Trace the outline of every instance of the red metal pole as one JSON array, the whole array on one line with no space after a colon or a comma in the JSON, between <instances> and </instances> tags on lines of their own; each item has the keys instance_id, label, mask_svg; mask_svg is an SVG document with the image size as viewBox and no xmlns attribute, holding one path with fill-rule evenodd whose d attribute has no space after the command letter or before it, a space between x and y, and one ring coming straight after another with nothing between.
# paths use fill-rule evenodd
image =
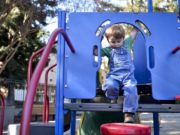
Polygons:
<instances>
[{"instance_id":1,"label":"red metal pole","mask_svg":"<svg viewBox=\"0 0 180 135\"><path fill-rule=\"evenodd\" d=\"M51 66L46 70L45 77L44 92L44 98L43 102L44 100L43 105L43 120L46 124L48 122L49 108L48 104L49 106L49 100L47 92L48 90L48 75L49 71L57 65L58 64L54 64Z\"/></svg>"},{"instance_id":2,"label":"red metal pole","mask_svg":"<svg viewBox=\"0 0 180 135\"><path fill-rule=\"evenodd\" d=\"M29 83L32 75L32 65L33 61L36 57L37 56L41 54L42 54L42 53L45 48L46 47L44 47L40 49L33 54L30 58L28 63L28 67L27 80L27 87ZM58 42L56 41L55 41L54 44Z\"/></svg>"},{"instance_id":3,"label":"red metal pole","mask_svg":"<svg viewBox=\"0 0 180 135\"><path fill-rule=\"evenodd\" d=\"M4 98L1 94L0 96L1 100L1 111L0 124L0 135L3 135L3 130L4 122L4 118L5 104Z\"/></svg>"},{"instance_id":4,"label":"red metal pole","mask_svg":"<svg viewBox=\"0 0 180 135\"><path fill-rule=\"evenodd\" d=\"M173 55L174 54L178 51L180 50L180 46L178 46L172 50Z\"/></svg>"},{"instance_id":5,"label":"red metal pole","mask_svg":"<svg viewBox=\"0 0 180 135\"><path fill-rule=\"evenodd\" d=\"M40 49L33 54L30 58L28 63L28 67L27 80L27 87L28 89L28 85L31 79L32 73L32 65L34 58L42 53L45 48L46 47L44 47Z\"/></svg>"},{"instance_id":6,"label":"red metal pole","mask_svg":"<svg viewBox=\"0 0 180 135\"><path fill-rule=\"evenodd\" d=\"M67 44L69 47L72 53L75 53L75 50L69 38L64 30L60 28L59 28L55 30L54 31L51 36L43 52L40 60L37 65L35 70L30 81L28 85L28 88L24 104L23 108L23 112L21 121L20 130L20 135L29 135L29 131L31 118L32 110L33 103L36 92L37 86L43 69L45 65L52 48L55 40L58 34L61 33L65 40L66 40Z\"/></svg>"},{"instance_id":7,"label":"red metal pole","mask_svg":"<svg viewBox=\"0 0 180 135\"><path fill-rule=\"evenodd\" d=\"M46 100L47 102L46 107L46 111L45 118L45 122L48 123L49 119L48 115L49 117L49 109L50 111L49 106L49 97L47 95Z\"/></svg>"}]
</instances>

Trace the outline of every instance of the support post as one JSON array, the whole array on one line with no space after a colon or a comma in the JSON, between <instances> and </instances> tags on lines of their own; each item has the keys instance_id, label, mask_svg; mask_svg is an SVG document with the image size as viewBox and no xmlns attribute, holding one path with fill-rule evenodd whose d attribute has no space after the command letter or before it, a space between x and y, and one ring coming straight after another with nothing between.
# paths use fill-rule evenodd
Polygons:
<instances>
[{"instance_id":1,"label":"support post","mask_svg":"<svg viewBox=\"0 0 180 135\"><path fill-rule=\"evenodd\" d=\"M76 127L76 111L71 111L71 126L70 124L71 128L71 135L75 135L76 129L75 131ZM75 103L76 101L77 100L73 99L72 98L71 103Z\"/></svg>"},{"instance_id":2,"label":"support post","mask_svg":"<svg viewBox=\"0 0 180 135\"><path fill-rule=\"evenodd\" d=\"M160 131L159 126L159 116L158 112L153 112L153 123L154 131L154 135L159 135Z\"/></svg>"},{"instance_id":3,"label":"support post","mask_svg":"<svg viewBox=\"0 0 180 135\"><path fill-rule=\"evenodd\" d=\"M180 0L178 0L178 17L180 20Z\"/></svg>"},{"instance_id":4,"label":"support post","mask_svg":"<svg viewBox=\"0 0 180 135\"><path fill-rule=\"evenodd\" d=\"M65 49L65 42L64 37L63 39L61 35L59 35L58 38L57 55L57 66L56 83L56 116L55 121L56 119L55 126L55 135L63 135L64 129L64 69L65 61L64 63ZM58 27L61 28L65 29L66 25L66 15L64 11L59 11L58 14Z\"/></svg>"},{"instance_id":5,"label":"support post","mask_svg":"<svg viewBox=\"0 0 180 135\"><path fill-rule=\"evenodd\" d=\"M153 5L152 0L148 0L148 12L153 12Z\"/></svg>"}]
</instances>

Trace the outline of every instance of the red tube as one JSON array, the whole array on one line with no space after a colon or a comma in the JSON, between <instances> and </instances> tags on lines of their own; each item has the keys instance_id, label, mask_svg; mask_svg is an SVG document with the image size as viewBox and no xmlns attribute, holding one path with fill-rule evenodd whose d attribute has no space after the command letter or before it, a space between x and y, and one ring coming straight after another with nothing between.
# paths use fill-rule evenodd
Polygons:
<instances>
[{"instance_id":1,"label":"red tube","mask_svg":"<svg viewBox=\"0 0 180 135\"><path fill-rule=\"evenodd\" d=\"M49 109L50 111L49 106L49 97L47 95L46 100L47 102L46 107L46 111L45 118L45 122L48 123L49 119L48 115L49 117Z\"/></svg>"},{"instance_id":2,"label":"red tube","mask_svg":"<svg viewBox=\"0 0 180 135\"><path fill-rule=\"evenodd\" d=\"M72 53L75 53L75 50L73 46L70 41L70 40L64 30L60 28L59 28L55 30L54 31L51 36L42 54L41 58L38 63L30 81L28 85L28 88L25 100L23 107L23 112L21 121L20 130L20 135L29 135L29 131L31 118L32 110L33 103L36 92L37 86L43 69L45 65L52 48L55 40L58 34L61 33L65 40L66 40L67 44L69 47Z\"/></svg>"},{"instance_id":3,"label":"red tube","mask_svg":"<svg viewBox=\"0 0 180 135\"><path fill-rule=\"evenodd\" d=\"M49 99L47 94L48 88L48 75L49 71L57 65L58 64L53 64L53 65L49 67L46 71L45 75L45 79L44 92L43 108L43 120L46 124L48 121L49 109L48 104L49 106L49 101L46 101Z\"/></svg>"},{"instance_id":4,"label":"red tube","mask_svg":"<svg viewBox=\"0 0 180 135\"><path fill-rule=\"evenodd\" d=\"M36 57L37 56L41 54L42 54L42 53L45 48L46 47L44 47L40 49L33 54L30 58L28 63L28 67L27 80L27 87L29 83L32 75L32 65L33 61ZM58 42L56 41L55 41L54 44Z\"/></svg>"},{"instance_id":5,"label":"red tube","mask_svg":"<svg viewBox=\"0 0 180 135\"><path fill-rule=\"evenodd\" d=\"M27 87L28 89L28 85L30 81L32 74L32 65L34 58L42 53L45 48L46 47L44 47L40 49L33 54L30 58L28 64L28 68L27 81Z\"/></svg>"},{"instance_id":6,"label":"red tube","mask_svg":"<svg viewBox=\"0 0 180 135\"><path fill-rule=\"evenodd\" d=\"M151 126L139 124L122 123L105 123L107 124L102 124L100 127L101 134L104 135L151 135Z\"/></svg>"},{"instance_id":7,"label":"red tube","mask_svg":"<svg viewBox=\"0 0 180 135\"><path fill-rule=\"evenodd\" d=\"M4 118L5 104L4 98L1 94L0 96L1 100L1 107L2 105L1 110L0 123L0 135L3 135L3 130L4 122Z\"/></svg>"},{"instance_id":8,"label":"red tube","mask_svg":"<svg viewBox=\"0 0 180 135\"><path fill-rule=\"evenodd\" d=\"M178 51L180 50L180 46L178 46L172 50L173 55L174 54Z\"/></svg>"}]
</instances>

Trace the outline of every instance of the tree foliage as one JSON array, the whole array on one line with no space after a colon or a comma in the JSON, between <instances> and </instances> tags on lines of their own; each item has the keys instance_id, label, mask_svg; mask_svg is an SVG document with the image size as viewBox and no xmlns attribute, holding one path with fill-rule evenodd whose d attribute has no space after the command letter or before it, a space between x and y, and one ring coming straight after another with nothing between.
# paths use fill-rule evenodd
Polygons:
<instances>
[{"instance_id":1,"label":"tree foliage","mask_svg":"<svg viewBox=\"0 0 180 135\"><path fill-rule=\"evenodd\" d=\"M97 5L97 11L115 11L120 12L118 11L135 12L147 12L148 10L147 5L148 7L148 0L127 0L125 5L115 4L120 2L118 1L113 3L109 1L105 0L94 0ZM168 12L177 12L178 10L178 0L153 0L153 7L155 12L161 11ZM122 1L124 0L119 0Z\"/></svg>"},{"instance_id":2,"label":"tree foliage","mask_svg":"<svg viewBox=\"0 0 180 135\"><path fill-rule=\"evenodd\" d=\"M176 12L177 14L178 10L178 1L176 0L165 0L167 1L161 0L156 0L156 2L155 0L153 4L154 8L154 11L159 12Z\"/></svg>"},{"instance_id":3,"label":"tree foliage","mask_svg":"<svg viewBox=\"0 0 180 135\"><path fill-rule=\"evenodd\" d=\"M98 12L107 11L120 12L124 11L122 12L146 12L147 10L147 1L145 0L129 0L129 1L127 0L126 3L127 4L123 4L119 3L123 0L119 1L113 3L109 1L103 0L94 0L97 6L97 10ZM117 4L118 3L120 4Z\"/></svg>"},{"instance_id":4,"label":"tree foliage","mask_svg":"<svg viewBox=\"0 0 180 135\"><path fill-rule=\"evenodd\" d=\"M24 76L26 73L28 59L34 51L42 47L43 43L41 39L45 32L42 29L43 26L47 25L46 20L47 16L54 16L55 14L55 8L57 4L58 3L54 0L1 0L0 3L0 57L0 61L3 61L4 65L3 64L3 68L0 69L0 75L4 69L4 71L7 71L8 69L8 73L12 73L20 77Z\"/></svg>"},{"instance_id":5,"label":"tree foliage","mask_svg":"<svg viewBox=\"0 0 180 135\"><path fill-rule=\"evenodd\" d=\"M98 12L109 11L114 11L119 12L117 11L122 11L125 9L123 7L114 5L114 4L107 2L106 2L102 0L94 0L96 4L96 9Z\"/></svg>"}]
</instances>

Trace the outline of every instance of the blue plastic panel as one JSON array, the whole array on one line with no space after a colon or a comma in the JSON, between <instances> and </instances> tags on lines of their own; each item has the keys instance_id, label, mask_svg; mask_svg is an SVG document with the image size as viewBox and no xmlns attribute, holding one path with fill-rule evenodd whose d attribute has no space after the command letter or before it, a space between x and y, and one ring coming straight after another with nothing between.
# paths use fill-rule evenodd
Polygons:
<instances>
[{"instance_id":1,"label":"blue plastic panel","mask_svg":"<svg viewBox=\"0 0 180 135\"><path fill-rule=\"evenodd\" d=\"M111 21L111 24L116 23L128 23L133 25L137 27L144 35L139 37L136 45L140 44L143 48L140 48L140 53L138 47L135 49L135 65L137 69L135 73L138 83L149 83L152 79L152 85L153 97L157 99L166 100L174 99L176 95L180 95L180 72L178 71L180 68L180 52L174 55L171 54L172 49L179 45L180 45L180 31L177 30L178 25L175 13L112 13L74 13L70 14L69 19L69 24L67 32L71 40L75 47L76 51L75 55L70 53L68 48L66 48L66 52L67 58L65 58L66 66L66 82L67 86L65 89L65 97L70 98L91 98L95 96L96 90L96 71L98 70L99 64L97 67L93 65L94 57L92 51L95 44L100 48L100 43L101 37L96 37L95 33L97 29L104 21L109 20ZM135 21L140 21L139 20L145 24L152 34L149 36L145 35L143 31ZM145 48L142 46L145 41ZM150 75L149 70L151 73Z\"/></svg>"},{"instance_id":2,"label":"blue plastic panel","mask_svg":"<svg viewBox=\"0 0 180 135\"><path fill-rule=\"evenodd\" d=\"M147 59L146 59L147 57L145 44L146 44L145 38L143 37L142 33L139 32L133 45L134 45L133 50L134 63L135 67L135 72L134 74L136 79L139 85L140 84L144 84L151 83L151 76L150 72L147 68Z\"/></svg>"},{"instance_id":3,"label":"blue plastic panel","mask_svg":"<svg viewBox=\"0 0 180 135\"><path fill-rule=\"evenodd\" d=\"M151 24L150 29L152 36L149 38L147 38L147 50L148 54L149 68L151 72L152 78L152 88L153 96L155 99L164 100L174 100L176 95L180 95L180 71L179 73L180 67L180 52L175 53L177 54L172 54L172 50L176 47L180 45L180 32L177 28L180 26L177 22L177 18L175 14L171 13L160 13L162 14L157 14L156 13L154 17L151 17L152 22L151 20L149 23L147 22L148 25Z\"/></svg>"}]
</instances>

